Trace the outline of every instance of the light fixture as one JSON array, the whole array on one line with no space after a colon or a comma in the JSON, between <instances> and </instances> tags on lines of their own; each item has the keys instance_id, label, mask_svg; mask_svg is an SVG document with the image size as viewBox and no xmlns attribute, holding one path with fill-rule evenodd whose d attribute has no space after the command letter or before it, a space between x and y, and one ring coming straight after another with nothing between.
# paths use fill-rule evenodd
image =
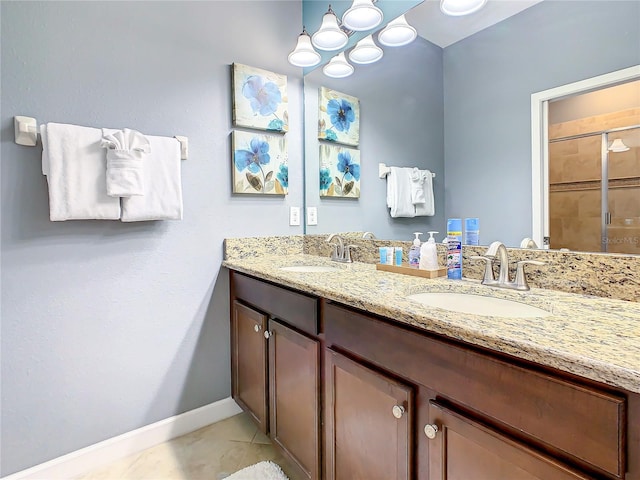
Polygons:
<instances>
[{"instance_id":1,"label":"light fixture","mask_svg":"<svg viewBox=\"0 0 640 480\"><path fill-rule=\"evenodd\" d=\"M337 50L344 47L348 41L348 35L339 27L337 17L329 4L328 12L324 14L321 26L319 30L312 35L312 42L315 47L321 50L331 51L332 50Z\"/></svg>"},{"instance_id":2,"label":"light fixture","mask_svg":"<svg viewBox=\"0 0 640 480\"><path fill-rule=\"evenodd\" d=\"M454 16L461 16L473 13L481 9L487 2L487 0L441 0L440 7L441 11L447 15Z\"/></svg>"},{"instance_id":3,"label":"light fixture","mask_svg":"<svg viewBox=\"0 0 640 480\"><path fill-rule=\"evenodd\" d=\"M314 50L311 43L311 39L304 27L303 28L303 32L299 35L295 49L289 54L288 59L289 63L295 66L302 67L312 67L320 63L321 57L319 53Z\"/></svg>"},{"instance_id":4,"label":"light fixture","mask_svg":"<svg viewBox=\"0 0 640 480\"><path fill-rule=\"evenodd\" d=\"M372 29L376 27L382 22L383 16L383 12L377 7L373 5L373 0L354 0L352 6L343 14L342 21L343 25L350 30L357 31L363 31Z\"/></svg>"},{"instance_id":5,"label":"light fixture","mask_svg":"<svg viewBox=\"0 0 640 480\"><path fill-rule=\"evenodd\" d=\"M391 21L378 35L379 42L383 45L391 47L402 46L409 44L417 37L417 33L416 29L409 25L406 20L405 15L402 15Z\"/></svg>"},{"instance_id":6,"label":"light fixture","mask_svg":"<svg viewBox=\"0 0 640 480\"><path fill-rule=\"evenodd\" d=\"M367 64L374 63L383 57L383 50L375 44L371 34L357 43L354 49L351 50L349 54L349 59L353 62L359 64Z\"/></svg>"},{"instance_id":7,"label":"light fixture","mask_svg":"<svg viewBox=\"0 0 640 480\"><path fill-rule=\"evenodd\" d=\"M324 66L323 69L324 74L330 77L335 78L342 78L346 77L350 75L354 72L354 67L348 63L345 57L344 52L342 52L332 58L329 63Z\"/></svg>"},{"instance_id":8,"label":"light fixture","mask_svg":"<svg viewBox=\"0 0 640 480\"><path fill-rule=\"evenodd\" d=\"M617 138L619 139L615 139L609 147L608 150L612 152L617 153L628 151L630 148L621 140L623 139Z\"/></svg>"}]
</instances>

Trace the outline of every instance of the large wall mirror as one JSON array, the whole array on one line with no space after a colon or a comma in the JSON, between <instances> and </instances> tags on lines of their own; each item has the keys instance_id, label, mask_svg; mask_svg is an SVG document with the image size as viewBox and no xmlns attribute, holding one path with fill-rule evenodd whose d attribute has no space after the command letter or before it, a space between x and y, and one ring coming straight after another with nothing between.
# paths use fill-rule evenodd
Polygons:
<instances>
[{"instance_id":1,"label":"large wall mirror","mask_svg":"<svg viewBox=\"0 0 640 480\"><path fill-rule=\"evenodd\" d=\"M467 17L444 17L436 1L428 0L407 11L406 20L418 30L418 38L406 47L383 47L384 57L372 65L355 65L354 75L343 79L327 78L319 67L305 74L305 205L318 208L318 225L306 225L306 233L327 233L339 231L371 231L379 238L410 240L414 231L439 230L438 241L444 237L447 217L480 218L480 242L485 245L497 239L510 246L518 246L524 237L533 237L533 191L531 98L534 93L635 66L640 64L640 33L636 23L640 16L640 1L489 1L483 10ZM321 86L360 98L360 198L330 198L320 196L320 146L326 143L318 140L318 91ZM433 216L391 219L386 203L386 181L378 177L378 163L396 166L415 166L432 171L436 210ZM322 2L304 1L303 14L310 34L315 27L307 15L318 15ZM338 17L352 2L331 2ZM450 33L469 29L477 32L460 40ZM498 23L485 27L493 15L508 17ZM640 223L640 215L621 220ZM376 2L382 9L391 0Z\"/></svg>"}]
</instances>

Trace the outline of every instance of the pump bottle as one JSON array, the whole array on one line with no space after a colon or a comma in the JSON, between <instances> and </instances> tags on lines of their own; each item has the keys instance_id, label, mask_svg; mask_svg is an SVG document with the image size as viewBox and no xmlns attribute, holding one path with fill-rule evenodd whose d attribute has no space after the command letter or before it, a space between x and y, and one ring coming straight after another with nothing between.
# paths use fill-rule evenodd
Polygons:
<instances>
[{"instance_id":1,"label":"pump bottle","mask_svg":"<svg viewBox=\"0 0 640 480\"><path fill-rule=\"evenodd\" d=\"M437 249L435 241L434 234L440 233L435 231L429 231L430 238L422 245L420 253L420 257L419 268L426 270L436 270L439 268L438 259Z\"/></svg>"},{"instance_id":2,"label":"pump bottle","mask_svg":"<svg viewBox=\"0 0 640 480\"><path fill-rule=\"evenodd\" d=\"M415 238L411 247L409 251L409 266L413 268L418 268L419 266L420 260L421 242L418 236L422 235L422 232L414 232Z\"/></svg>"}]
</instances>

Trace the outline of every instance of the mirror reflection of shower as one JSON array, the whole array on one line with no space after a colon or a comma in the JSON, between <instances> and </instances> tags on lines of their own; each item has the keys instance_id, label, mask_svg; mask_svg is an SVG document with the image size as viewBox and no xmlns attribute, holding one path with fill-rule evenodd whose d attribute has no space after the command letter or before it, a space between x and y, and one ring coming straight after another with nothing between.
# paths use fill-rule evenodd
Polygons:
<instances>
[{"instance_id":1,"label":"mirror reflection of shower","mask_svg":"<svg viewBox=\"0 0 640 480\"><path fill-rule=\"evenodd\" d=\"M549 211L550 247L574 250L640 254L640 80L548 103L549 105Z\"/></svg>"}]
</instances>

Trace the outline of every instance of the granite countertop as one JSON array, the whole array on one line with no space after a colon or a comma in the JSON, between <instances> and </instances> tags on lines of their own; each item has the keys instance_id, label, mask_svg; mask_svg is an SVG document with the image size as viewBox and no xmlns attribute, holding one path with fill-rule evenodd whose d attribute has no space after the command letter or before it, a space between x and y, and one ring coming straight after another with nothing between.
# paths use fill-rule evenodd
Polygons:
<instances>
[{"instance_id":1,"label":"granite countertop","mask_svg":"<svg viewBox=\"0 0 640 480\"><path fill-rule=\"evenodd\" d=\"M529 292L525 292L487 287L474 280L451 281L445 278L431 279L380 271L372 264L363 263L341 264L316 255L294 254L290 255L261 255L248 258L224 260L223 266L241 272L405 323L439 334L558 369L640 394L640 303L533 288ZM409 295L424 292L454 292L486 295L518 301L550 311L553 315L542 318L506 318L457 313L437 308L432 308L405 298ZM336 271L312 273L283 271L280 267L294 265L323 265L335 267Z\"/></svg>"}]
</instances>

